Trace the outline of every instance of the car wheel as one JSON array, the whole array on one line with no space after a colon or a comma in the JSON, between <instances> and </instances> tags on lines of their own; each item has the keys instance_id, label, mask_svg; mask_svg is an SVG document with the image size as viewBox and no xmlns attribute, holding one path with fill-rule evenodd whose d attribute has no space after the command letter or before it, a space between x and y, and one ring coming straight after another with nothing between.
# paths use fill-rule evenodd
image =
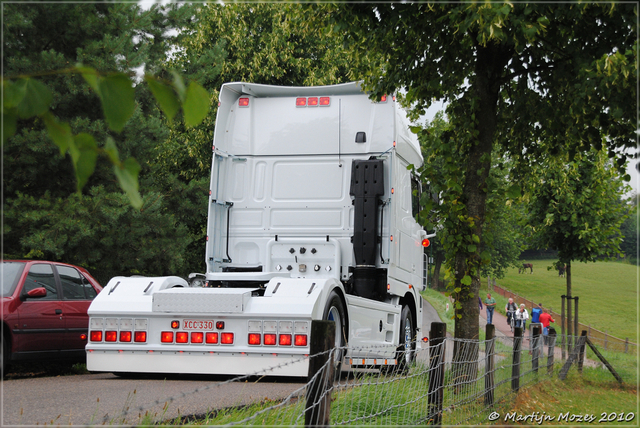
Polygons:
<instances>
[{"instance_id":1,"label":"car wheel","mask_svg":"<svg viewBox=\"0 0 640 428\"><path fill-rule=\"evenodd\" d=\"M416 354L416 333L413 321L413 316L409 306L404 305L401 313L400 332L400 342L396 354L398 362L397 369L399 373L403 374L407 373L411 365L414 363Z\"/></svg>"},{"instance_id":2,"label":"car wheel","mask_svg":"<svg viewBox=\"0 0 640 428\"><path fill-rule=\"evenodd\" d=\"M346 336L347 331L346 318L346 312L342 300L336 291L332 291L329 296L327 304L324 311L323 320L331 321L335 321L335 346L338 351L334 353L333 360L335 376L338 377L341 371L342 361L345 354L345 349L347 341Z\"/></svg>"}]
</instances>

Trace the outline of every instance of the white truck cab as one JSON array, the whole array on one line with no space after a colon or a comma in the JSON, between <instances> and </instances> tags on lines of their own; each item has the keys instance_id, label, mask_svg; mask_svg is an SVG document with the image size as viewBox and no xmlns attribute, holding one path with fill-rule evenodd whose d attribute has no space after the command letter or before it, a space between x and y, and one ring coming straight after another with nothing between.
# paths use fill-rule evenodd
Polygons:
<instances>
[{"instance_id":1,"label":"white truck cab","mask_svg":"<svg viewBox=\"0 0 640 428\"><path fill-rule=\"evenodd\" d=\"M190 275L189 281L176 277L113 277L89 308L90 335L87 347L87 368L92 371L229 374L249 374L276 366L267 375L307 376L310 321L321 319L336 321L336 345L349 347L337 357L352 366L407 364L413 358L422 317L420 292L426 284L425 233L414 218L419 188L408 166L419 167L423 161L417 140L409 130L405 114L391 95L376 103L355 83L315 87L283 87L246 83L226 83L221 88L213 145L206 248L206 272Z\"/></svg>"}]
</instances>

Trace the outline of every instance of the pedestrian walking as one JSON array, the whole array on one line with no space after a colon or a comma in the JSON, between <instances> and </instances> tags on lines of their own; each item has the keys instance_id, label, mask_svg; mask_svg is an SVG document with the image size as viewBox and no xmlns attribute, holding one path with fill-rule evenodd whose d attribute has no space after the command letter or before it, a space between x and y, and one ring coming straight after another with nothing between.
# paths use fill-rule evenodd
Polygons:
<instances>
[{"instance_id":1,"label":"pedestrian walking","mask_svg":"<svg viewBox=\"0 0 640 428\"><path fill-rule=\"evenodd\" d=\"M540 316L540 323L542 324L543 328L543 340L546 345L548 342L548 338L550 323L555 321L552 317L547 309L544 309L542 314Z\"/></svg>"},{"instance_id":2,"label":"pedestrian walking","mask_svg":"<svg viewBox=\"0 0 640 428\"><path fill-rule=\"evenodd\" d=\"M487 297L484 302L486 310L487 320L487 324L492 324L494 310L496 305L496 299L492 298L490 293L487 293Z\"/></svg>"}]
</instances>

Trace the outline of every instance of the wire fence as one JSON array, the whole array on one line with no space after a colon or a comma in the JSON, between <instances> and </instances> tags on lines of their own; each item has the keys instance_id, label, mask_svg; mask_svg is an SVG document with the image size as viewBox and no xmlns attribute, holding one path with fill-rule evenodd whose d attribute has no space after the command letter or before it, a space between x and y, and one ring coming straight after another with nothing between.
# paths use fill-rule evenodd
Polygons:
<instances>
[{"instance_id":1,"label":"wire fence","mask_svg":"<svg viewBox=\"0 0 640 428\"><path fill-rule=\"evenodd\" d=\"M611 335L606 331L602 331L585 324L578 322L578 327L577 336L583 330L588 331L588 336L592 342L598 342L605 350L609 350L623 352L635 355L638 351L638 344L629 341L629 338L621 338ZM523 303L530 309L537 306L537 303L529 299L503 287L496 285L495 282L489 286L500 295L506 298L512 297L517 304ZM561 322L561 314L548 307L551 316L557 321L559 326Z\"/></svg>"}]
</instances>

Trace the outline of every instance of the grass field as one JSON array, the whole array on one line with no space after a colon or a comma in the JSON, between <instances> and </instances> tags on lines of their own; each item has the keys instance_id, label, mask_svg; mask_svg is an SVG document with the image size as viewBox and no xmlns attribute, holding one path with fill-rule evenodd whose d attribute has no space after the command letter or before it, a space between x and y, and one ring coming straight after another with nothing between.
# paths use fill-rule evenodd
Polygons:
<instances>
[{"instance_id":1,"label":"grass field","mask_svg":"<svg viewBox=\"0 0 640 428\"><path fill-rule=\"evenodd\" d=\"M595 263L572 263L572 296L579 296L579 321L617 337L624 338L628 337L630 341L637 343L638 335L638 267L629 264L614 262L599 262ZM533 264L533 274L519 274L517 269L510 269L503 279L497 280L497 284L520 295L541 303L559 313L561 309L561 295L566 294L566 279L558 276L558 271L546 269L552 265L553 260L535 260L529 262ZM487 281L484 277L481 283L485 294Z\"/></svg>"}]
</instances>

